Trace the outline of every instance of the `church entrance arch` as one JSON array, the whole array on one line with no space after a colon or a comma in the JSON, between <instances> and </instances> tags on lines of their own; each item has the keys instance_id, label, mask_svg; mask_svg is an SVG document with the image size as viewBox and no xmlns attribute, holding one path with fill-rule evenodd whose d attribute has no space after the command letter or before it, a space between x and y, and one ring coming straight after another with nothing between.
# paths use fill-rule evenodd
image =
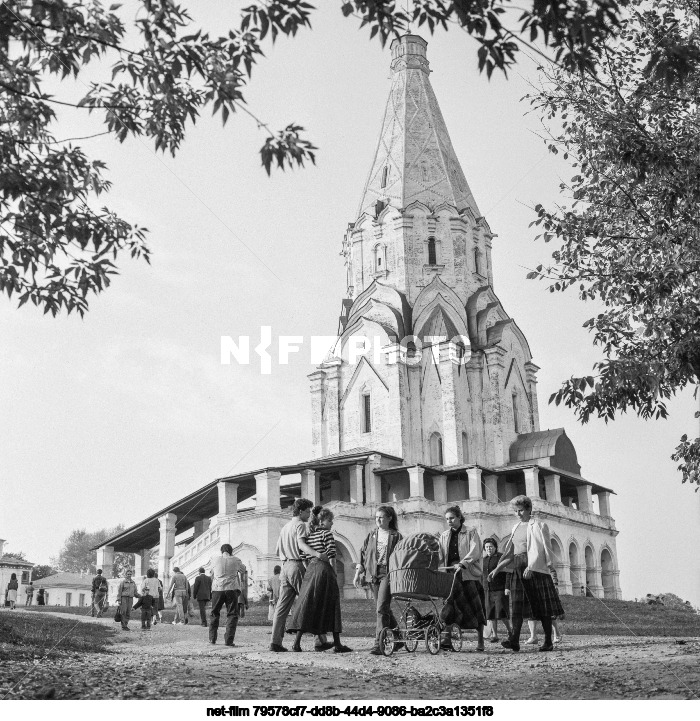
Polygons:
<instances>
[{"instance_id":1,"label":"church entrance arch","mask_svg":"<svg viewBox=\"0 0 700 721\"><path fill-rule=\"evenodd\" d=\"M339 540L336 535L336 553L335 568L341 599L345 596L346 592L353 588L352 584L354 576L354 565L352 559L352 554L344 542ZM347 596L353 596L350 592Z\"/></svg>"},{"instance_id":2,"label":"church entrance arch","mask_svg":"<svg viewBox=\"0 0 700 721\"><path fill-rule=\"evenodd\" d=\"M608 549L604 548L601 553L601 559L602 581L604 598L615 598L614 570L614 565L612 555Z\"/></svg>"}]
</instances>

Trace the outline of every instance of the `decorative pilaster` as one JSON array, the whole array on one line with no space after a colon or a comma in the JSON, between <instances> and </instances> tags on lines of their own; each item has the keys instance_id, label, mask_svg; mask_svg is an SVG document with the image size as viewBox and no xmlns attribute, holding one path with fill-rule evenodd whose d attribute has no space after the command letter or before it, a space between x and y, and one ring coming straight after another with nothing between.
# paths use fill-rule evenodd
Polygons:
<instances>
[{"instance_id":1,"label":"decorative pilaster","mask_svg":"<svg viewBox=\"0 0 700 721\"><path fill-rule=\"evenodd\" d=\"M317 370L307 376L310 382L311 405L312 441L313 457L320 457L326 454L325 445L324 441L325 437L323 419L323 397L325 373L321 370Z\"/></svg>"},{"instance_id":2,"label":"decorative pilaster","mask_svg":"<svg viewBox=\"0 0 700 721\"><path fill-rule=\"evenodd\" d=\"M533 432L540 431L539 420L539 414L537 392L537 372L541 369L534 363L531 361L525 363L525 367L527 388L530 404L532 427Z\"/></svg>"},{"instance_id":3,"label":"decorative pilaster","mask_svg":"<svg viewBox=\"0 0 700 721\"><path fill-rule=\"evenodd\" d=\"M324 424L326 428L326 436L327 446L323 455L329 455L340 452L340 421L339 412L340 390L340 369L342 362L340 359L333 359L324 363L324 368L326 372L326 387Z\"/></svg>"},{"instance_id":4,"label":"decorative pilaster","mask_svg":"<svg viewBox=\"0 0 700 721\"><path fill-rule=\"evenodd\" d=\"M376 504L381 504L381 477L374 471L380 468L380 456L375 454L370 456L366 462L364 471L365 483L365 488L367 495L367 503Z\"/></svg>"},{"instance_id":5,"label":"decorative pilaster","mask_svg":"<svg viewBox=\"0 0 700 721\"><path fill-rule=\"evenodd\" d=\"M446 466L459 464L461 440L461 435L459 430L462 426L461 420L458 416L458 407L456 401L455 375L457 367L450 357L450 353L456 356L456 349L450 341L439 343L439 363L441 383L443 446L443 462Z\"/></svg>"}]
</instances>

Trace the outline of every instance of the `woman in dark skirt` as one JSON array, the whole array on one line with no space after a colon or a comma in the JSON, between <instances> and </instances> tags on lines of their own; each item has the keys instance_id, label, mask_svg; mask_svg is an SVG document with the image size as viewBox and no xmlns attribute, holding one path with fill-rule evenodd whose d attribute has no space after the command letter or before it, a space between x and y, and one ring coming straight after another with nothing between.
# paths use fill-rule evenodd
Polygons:
<instances>
[{"instance_id":1,"label":"woman in dark skirt","mask_svg":"<svg viewBox=\"0 0 700 721\"><path fill-rule=\"evenodd\" d=\"M545 634L545 641L539 651L552 651L552 616L562 616L564 612L552 580L551 571L554 557L547 525L532 518L532 503L529 497L522 495L512 499L511 504L513 511L520 519L514 527L501 559L495 569L487 576L490 581L511 563L513 567L510 590L512 632L508 640L501 643L503 647L516 651L520 650L519 638L523 620L531 618L540 620Z\"/></svg>"},{"instance_id":2,"label":"woman in dark skirt","mask_svg":"<svg viewBox=\"0 0 700 721\"><path fill-rule=\"evenodd\" d=\"M505 592L508 573L501 572L496 575L492 581L488 581L488 576L496 567L502 556L498 551L497 541L493 538L487 538L483 544L485 555L483 561L483 584L485 592L485 615L490 624L492 632L490 638L491 643L498 643L498 621L503 620L510 636L511 630L509 619L509 606L508 597Z\"/></svg>"},{"instance_id":3,"label":"woman in dark skirt","mask_svg":"<svg viewBox=\"0 0 700 721\"><path fill-rule=\"evenodd\" d=\"M445 510L445 518L449 528L441 534L439 539L440 553L440 566L452 568L461 584L461 593L455 596L455 604L462 616L460 628L477 629L477 651L484 651L484 639L483 635L485 623L484 607L485 603L484 589L482 583L482 549L480 539L476 529L466 527L461 509L456 505Z\"/></svg>"},{"instance_id":4,"label":"woman in dark skirt","mask_svg":"<svg viewBox=\"0 0 700 721\"><path fill-rule=\"evenodd\" d=\"M335 653L346 653L352 650L341 643L340 636L342 630L340 604L340 594L336 575L333 566L336 555L335 541L331 531L334 516L330 510L317 506L313 510L309 525L310 531L306 541L314 550L325 553L329 560L311 559L305 573L294 610L287 625L287 632L297 634L292 650L298 652L302 651L300 643L303 633L310 633L317 636L328 633L333 633L333 647Z\"/></svg>"}]
</instances>

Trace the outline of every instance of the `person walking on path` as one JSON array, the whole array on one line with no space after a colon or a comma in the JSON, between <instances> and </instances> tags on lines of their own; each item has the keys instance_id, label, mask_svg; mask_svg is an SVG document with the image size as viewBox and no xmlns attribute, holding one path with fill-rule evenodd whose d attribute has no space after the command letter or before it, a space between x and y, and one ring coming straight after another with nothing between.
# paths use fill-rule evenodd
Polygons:
<instances>
[{"instance_id":1,"label":"person walking on path","mask_svg":"<svg viewBox=\"0 0 700 721\"><path fill-rule=\"evenodd\" d=\"M33 601L34 589L33 582L30 581L26 589L26 595L25 606L31 606Z\"/></svg>"},{"instance_id":2,"label":"person walking on path","mask_svg":"<svg viewBox=\"0 0 700 721\"><path fill-rule=\"evenodd\" d=\"M195 579L193 590L193 595L198 604L199 608L201 624L204 628L208 626L206 614L206 603L211 600L212 590L212 578L206 575L204 567L199 567L199 574Z\"/></svg>"},{"instance_id":3,"label":"person walking on path","mask_svg":"<svg viewBox=\"0 0 700 721\"><path fill-rule=\"evenodd\" d=\"M445 518L449 528L440 535L439 541L440 553L440 565L452 568L462 586L463 594L463 601L460 606L463 617L461 623L461 628L477 629L477 642L476 651L484 652L484 628L486 621L484 612L485 596L482 581L483 566L481 541L475 528L468 528L461 510L458 506L451 506L445 512Z\"/></svg>"},{"instance_id":4,"label":"person walking on path","mask_svg":"<svg viewBox=\"0 0 700 721\"><path fill-rule=\"evenodd\" d=\"M168 592L168 596L175 602L176 610L175 617L172 623L174 625L181 625L185 623L186 602L188 583L186 576L180 570L176 565L173 570L174 572Z\"/></svg>"},{"instance_id":5,"label":"person walking on path","mask_svg":"<svg viewBox=\"0 0 700 721\"><path fill-rule=\"evenodd\" d=\"M375 602L377 616L375 642L369 653L376 655L383 655L379 645L379 635L384 627L396 628L397 624L391 609L391 596L388 573L388 561L396 544L402 537L397 528L397 514L391 506L378 506L375 515L376 528L368 534L363 544L353 583L359 589L364 582L369 582Z\"/></svg>"},{"instance_id":6,"label":"person walking on path","mask_svg":"<svg viewBox=\"0 0 700 721\"><path fill-rule=\"evenodd\" d=\"M275 565L273 571L273 576L268 580L267 589L269 597L268 620L272 621L274 618L275 607L279 598L280 588L280 581L281 565Z\"/></svg>"},{"instance_id":7,"label":"person walking on path","mask_svg":"<svg viewBox=\"0 0 700 721\"><path fill-rule=\"evenodd\" d=\"M156 625L160 621L162 624L162 612L165 608L164 597L164 589L162 581L158 577L158 573L154 568L154 577L157 581L158 585L158 593L157 602L153 606L153 625ZM155 617L155 616L157 616L157 621Z\"/></svg>"},{"instance_id":8,"label":"person walking on path","mask_svg":"<svg viewBox=\"0 0 700 721\"><path fill-rule=\"evenodd\" d=\"M148 613L146 628L151 628L151 624L155 625L157 622L155 618L157 614L157 609L160 595L162 597L162 583L157 579L155 569L149 568L142 584L142 593L150 595L153 601L149 604L142 604L142 629L144 626L144 609L147 609Z\"/></svg>"},{"instance_id":9,"label":"person walking on path","mask_svg":"<svg viewBox=\"0 0 700 721\"><path fill-rule=\"evenodd\" d=\"M45 606L46 602L46 598L45 589L42 587L40 587L37 592L37 605L40 606Z\"/></svg>"},{"instance_id":10,"label":"person walking on path","mask_svg":"<svg viewBox=\"0 0 700 721\"><path fill-rule=\"evenodd\" d=\"M212 591L212 601L211 616L209 624L209 642L214 645L217 640L221 609L225 604L227 613L224 640L226 646L234 646L234 640L239 618L239 596L243 599L243 607L248 608L247 589L247 571L245 566L239 558L232 555L234 550L231 545L227 543L221 546L221 555L211 559Z\"/></svg>"},{"instance_id":11,"label":"person walking on path","mask_svg":"<svg viewBox=\"0 0 700 721\"><path fill-rule=\"evenodd\" d=\"M92 593L93 603L91 611L91 616L101 617L103 612L104 604L108 594L108 581L103 575L102 569L98 569L97 574L92 581Z\"/></svg>"},{"instance_id":12,"label":"person walking on path","mask_svg":"<svg viewBox=\"0 0 700 721\"><path fill-rule=\"evenodd\" d=\"M339 586L334 567L336 555L335 539L331 531L335 515L329 510L317 505L312 511L307 542L314 550L324 552L328 560L311 559L307 567L295 606L288 624L287 632L297 634L292 650L301 653L301 638L305 632L319 636L331 632L333 636L333 648L336 653L346 653L352 650L341 643L340 636L342 629Z\"/></svg>"},{"instance_id":13,"label":"person walking on path","mask_svg":"<svg viewBox=\"0 0 700 721\"><path fill-rule=\"evenodd\" d=\"M276 554L283 562L280 578L280 591L274 614L270 650L274 652L284 652L288 650L282 644L286 621L292 606L301 588L306 568L304 557L315 558L324 561L328 560L325 552L316 550L307 543L308 530L306 524L309 519L313 503L307 499L299 498L294 501L292 508L293 518L281 530L276 549ZM319 651L329 649L333 644L320 642L316 647Z\"/></svg>"},{"instance_id":14,"label":"person walking on path","mask_svg":"<svg viewBox=\"0 0 700 721\"><path fill-rule=\"evenodd\" d=\"M19 586L16 573L12 573L10 579L8 583L7 588L6 598L9 603L10 609L14 610L16 607L16 603Z\"/></svg>"},{"instance_id":15,"label":"person walking on path","mask_svg":"<svg viewBox=\"0 0 700 721\"><path fill-rule=\"evenodd\" d=\"M131 615L132 606L134 597L139 597L140 595L132 578L132 571L128 568L125 572L125 576L120 582L117 593L120 614L121 616L121 626L123 630L129 631L128 625Z\"/></svg>"},{"instance_id":16,"label":"person walking on path","mask_svg":"<svg viewBox=\"0 0 700 721\"><path fill-rule=\"evenodd\" d=\"M512 633L508 640L501 643L503 647L518 652L520 648L519 637L524 619L531 618L540 620L545 634L545 640L539 651L553 651L552 634L552 616L562 617L564 612L552 579L551 572L554 557L548 527L543 523L532 518L532 501L528 496L520 495L511 500L511 508L519 520L513 529L498 565L488 576L489 581L512 562L513 566L510 591Z\"/></svg>"}]
</instances>

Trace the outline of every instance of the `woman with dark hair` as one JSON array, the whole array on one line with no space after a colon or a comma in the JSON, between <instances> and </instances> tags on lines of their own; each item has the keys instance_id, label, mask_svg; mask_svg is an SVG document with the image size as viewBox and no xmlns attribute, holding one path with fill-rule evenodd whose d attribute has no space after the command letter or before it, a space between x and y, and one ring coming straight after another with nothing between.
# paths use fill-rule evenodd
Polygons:
<instances>
[{"instance_id":1,"label":"woman with dark hair","mask_svg":"<svg viewBox=\"0 0 700 721\"><path fill-rule=\"evenodd\" d=\"M384 627L396 627L397 623L391 610L391 597L388 573L388 562L397 541L403 538L398 531L396 511L390 506L382 505L377 508L375 515L376 528L367 535L360 553L360 562L357 566L353 584L359 588L365 583L369 582L376 604L377 621L375 643L370 653L374 655L382 655L379 645L379 635Z\"/></svg>"},{"instance_id":2,"label":"woman with dark hair","mask_svg":"<svg viewBox=\"0 0 700 721\"><path fill-rule=\"evenodd\" d=\"M16 603L19 585L17 579L17 575L13 572L11 575L10 580L7 586L6 598L9 603L10 609L14 610L16 606Z\"/></svg>"},{"instance_id":3,"label":"woman with dark hair","mask_svg":"<svg viewBox=\"0 0 700 721\"><path fill-rule=\"evenodd\" d=\"M153 600L150 606L151 622L154 626L156 622L155 618L158 612L157 610L159 597L159 580L156 578L154 569L150 568L147 571L146 577L142 583L142 594L149 594Z\"/></svg>"},{"instance_id":4,"label":"woman with dark hair","mask_svg":"<svg viewBox=\"0 0 700 721\"><path fill-rule=\"evenodd\" d=\"M543 523L532 518L532 502L529 497L523 495L512 498L511 503L514 514L520 519L513 529L500 561L487 578L491 580L512 562L513 568L511 577L510 596L512 631L508 640L502 642L502 646L517 652L520 648L519 638L523 619L531 618L540 620L545 634L544 644L540 647L539 651L552 651L552 616L563 616L563 609L552 580L551 572L554 557L548 527Z\"/></svg>"},{"instance_id":5,"label":"woman with dark hair","mask_svg":"<svg viewBox=\"0 0 700 721\"><path fill-rule=\"evenodd\" d=\"M311 558L306 569L295 607L287 627L287 633L296 633L296 638L292 650L301 653L301 638L305 632L318 636L331 632L333 636L333 648L335 653L345 653L353 650L342 644L340 637L342 630L339 587L336 574L333 567L336 556L335 540L331 530L333 524L334 516L331 511L320 506L315 506L312 511L306 543L312 548L325 556Z\"/></svg>"},{"instance_id":6,"label":"woman with dark hair","mask_svg":"<svg viewBox=\"0 0 700 721\"><path fill-rule=\"evenodd\" d=\"M484 629L485 623L484 604L485 600L482 582L482 548L479 536L475 529L467 527L461 509L457 506L451 506L445 512L445 518L449 528L441 534L439 539L440 551L440 564L453 570L461 584L463 593L459 599L459 610L462 614L461 628L477 629L477 651L484 651Z\"/></svg>"},{"instance_id":7,"label":"woman with dark hair","mask_svg":"<svg viewBox=\"0 0 700 721\"><path fill-rule=\"evenodd\" d=\"M154 604L154 606L157 610L158 621L162 622L162 612L165 608L164 597L164 590L162 581L158 577L158 572L154 569L154 577L158 583L158 597L157 604ZM157 621L155 619L152 624L156 625Z\"/></svg>"},{"instance_id":8,"label":"woman with dark hair","mask_svg":"<svg viewBox=\"0 0 700 721\"><path fill-rule=\"evenodd\" d=\"M485 554L483 560L483 585L485 593L485 614L491 628L490 642L494 643L498 642L498 620L503 620L510 636L511 629L509 621L509 608L508 597L505 592L508 574L504 572L498 573L491 582L487 579L489 575L496 567L502 556L498 551L498 544L495 538L490 537L484 541L483 546Z\"/></svg>"}]
</instances>

